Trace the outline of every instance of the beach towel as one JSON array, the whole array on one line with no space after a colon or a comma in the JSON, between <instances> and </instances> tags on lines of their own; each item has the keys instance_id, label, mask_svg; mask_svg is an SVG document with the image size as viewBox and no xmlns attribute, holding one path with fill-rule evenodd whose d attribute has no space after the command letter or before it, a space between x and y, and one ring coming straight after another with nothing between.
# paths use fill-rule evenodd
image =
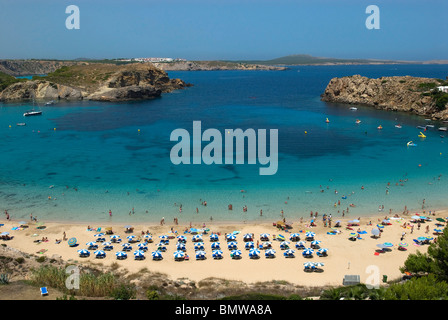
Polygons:
<instances>
[{"instance_id":1,"label":"beach towel","mask_svg":"<svg viewBox=\"0 0 448 320\"><path fill-rule=\"evenodd\" d=\"M47 249L42 249L37 252L35 253L39 254L42 254L48 251Z\"/></svg>"}]
</instances>

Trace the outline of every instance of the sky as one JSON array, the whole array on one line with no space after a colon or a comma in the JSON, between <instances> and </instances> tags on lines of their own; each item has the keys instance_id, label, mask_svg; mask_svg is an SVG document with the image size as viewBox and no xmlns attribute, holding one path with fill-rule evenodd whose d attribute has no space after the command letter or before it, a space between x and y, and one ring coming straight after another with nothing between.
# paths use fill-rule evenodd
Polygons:
<instances>
[{"instance_id":1,"label":"sky","mask_svg":"<svg viewBox=\"0 0 448 320\"><path fill-rule=\"evenodd\" d=\"M88 58L96 59L109 58L162 57L183 58L191 60L265 60L293 54L308 54L321 57L405 60L419 61L440 59L448 60L448 25L447 20L448 4L446 0L284 0L82 0L0 0L0 59L65 59ZM71 4L79 7L80 29L66 29L66 20L69 16L65 9ZM368 5L376 5L379 10L379 29L367 29L366 22L371 13L365 13Z\"/></svg>"}]
</instances>

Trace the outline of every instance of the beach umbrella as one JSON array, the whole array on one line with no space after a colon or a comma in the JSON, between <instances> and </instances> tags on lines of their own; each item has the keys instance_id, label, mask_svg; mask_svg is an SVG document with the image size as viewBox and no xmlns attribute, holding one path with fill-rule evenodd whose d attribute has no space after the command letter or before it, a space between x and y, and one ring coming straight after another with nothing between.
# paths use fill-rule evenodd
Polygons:
<instances>
[{"instance_id":1,"label":"beach umbrella","mask_svg":"<svg viewBox=\"0 0 448 320\"><path fill-rule=\"evenodd\" d=\"M68 245L71 247L75 246L77 242L77 239L73 237L74 238L70 238L68 241Z\"/></svg>"},{"instance_id":2,"label":"beach umbrella","mask_svg":"<svg viewBox=\"0 0 448 320\"><path fill-rule=\"evenodd\" d=\"M205 259L206 252L201 250L200 251L196 251L196 258L197 260L201 260Z\"/></svg>"},{"instance_id":3,"label":"beach umbrella","mask_svg":"<svg viewBox=\"0 0 448 320\"><path fill-rule=\"evenodd\" d=\"M196 242L202 242L202 235L194 235L192 238L193 241Z\"/></svg>"},{"instance_id":4,"label":"beach umbrella","mask_svg":"<svg viewBox=\"0 0 448 320\"><path fill-rule=\"evenodd\" d=\"M252 234L248 234L250 233L246 234L243 236L243 240L246 241L252 241L253 239L253 238Z\"/></svg>"},{"instance_id":5,"label":"beach umbrella","mask_svg":"<svg viewBox=\"0 0 448 320\"><path fill-rule=\"evenodd\" d=\"M94 237L101 237L105 235L104 233L98 233L100 234L95 234Z\"/></svg>"},{"instance_id":6,"label":"beach umbrella","mask_svg":"<svg viewBox=\"0 0 448 320\"><path fill-rule=\"evenodd\" d=\"M433 230L437 233L442 233L442 230L440 229L435 229Z\"/></svg>"},{"instance_id":7,"label":"beach umbrella","mask_svg":"<svg viewBox=\"0 0 448 320\"><path fill-rule=\"evenodd\" d=\"M215 249L219 250L220 248L220 243L218 242L214 242L211 244L211 248L213 249Z\"/></svg>"},{"instance_id":8,"label":"beach umbrella","mask_svg":"<svg viewBox=\"0 0 448 320\"><path fill-rule=\"evenodd\" d=\"M236 235L234 234L227 234L226 236L226 240L228 241L232 241L236 240Z\"/></svg>"},{"instance_id":9,"label":"beach umbrella","mask_svg":"<svg viewBox=\"0 0 448 320\"><path fill-rule=\"evenodd\" d=\"M183 260L185 257L185 253L182 251L175 251L173 255L174 255L175 260Z\"/></svg>"},{"instance_id":10,"label":"beach umbrella","mask_svg":"<svg viewBox=\"0 0 448 320\"><path fill-rule=\"evenodd\" d=\"M378 236L381 232L379 229L375 228L371 230L371 232L374 236Z\"/></svg>"},{"instance_id":11,"label":"beach umbrella","mask_svg":"<svg viewBox=\"0 0 448 320\"><path fill-rule=\"evenodd\" d=\"M237 242L233 241L232 241L228 243L228 249L237 249Z\"/></svg>"},{"instance_id":12,"label":"beach umbrella","mask_svg":"<svg viewBox=\"0 0 448 320\"><path fill-rule=\"evenodd\" d=\"M304 264L303 264L306 269L307 269L315 267L314 263L312 262L304 262Z\"/></svg>"},{"instance_id":13,"label":"beach umbrella","mask_svg":"<svg viewBox=\"0 0 448 320\"><path fill-rule=\"evenodd\" d=\"M211 234L210 237L210 241L218 241L219 239L219 238L218 234Z\"/></svg>"},{"instance_id":14,"label":"beach umbrella","mask_svg":"<svg viewBox=\"0 0 448 320\"><path fill-rule=\"evenodd\" d=\"M322 241L316 240L315 240L311 242L311 245L319 245L321 242Z\"/></svg>"},{"instance_id":15,"label":"beach umbrella","mask_svg":"<svg viewBox=\"0 0 448 320\"><path fill-rule=\"evenodd\" d=\"M157 250L163 252L165 252L167 250L166 246L160 243L160 244L157 245Z\"/></svg>"},{"instance_id":16,"label":"beach umbrella","mask_svg":"<svg viewBox=\"0 0 448 320\"><path fill-rule=\"evenodd\" d=\"M305 256L311 256L314 252L314 250L310 248L307 248L303 250L302 255Z\"/></svg>"},{"instance_id":17,"label":"beach umbrella","mask_svg":"<svg viewBox=\"0 0 448 320\"><path fill-rule=\"evenodd\" d=\"M220 259L224 256L222 256L223 252L220 250L213 250L212 253L212 257L215 259Z\"/></svg>"},{"instance_id":18,"label":"beach umbrella","mask_svg":"<svg viewBox=\"0 0 448 320\"><path fill-rule=\"evenodd\" d=\"M104 242L103 245L103 250L111 250L113 249L113 245L109 242Z\"/></svg>"},{"instance_id":19,"label":"beach umbrella","mask_svg":"<svg viewBox=\"0 0 448 320\"><path fill-rule=\"evenodd\" d=\"M265 256L267 257L271 257L275 256L275 252L276 254L275 250L271 249L269 249L265 251Z\"/></svg>"},{"instance_id":20,"label":"beach umbrella","mask_svg":"<svg viewBox=\"0 0 448 320\"><path fill-rule=\"evenodd\" d=\"M353 232L349 234L349 238L353 238L357 237L357 233L353 233Z\"/></svg>"},{"instance_id":21,"label":"beach umbrella","mask_svg":"<svg viewBox=\"0 0 448 320\"><path fill-rule=\"evenodd\" d=\"M120 252L116 252L116 255L117 259L126 259L127 257L127 253L123 251L118 251Z\"/></svg>"},{"instance_id":22,"label":"beach umbrella","mask_svg":"<svg viewBox=\"0 0 448 320\"><path fill-rule=\"evenodd\" d=\"M400 242L398 246L403 247L408 247L408 244L403 242L401 242L401 244Z\"/></svg>"},{"instance_id":23,"label":"beach umbrella","mask_svg":"<svg viewBox=\"0 0 448 320\"><path fill-rule=\"evenodd\" d=\"M429 237L426 237L426 240L433 240L435 238L431 237L427 236Z\"/></svg>"},{"instance_id":24,"label":"beach umbrella","mask_svg":"<svg viewBox=\"0 0 448 320\"><path fill-rule=\"evenodd\" d=\"M263 241L264 240L269 240L269 236L271 236L267 233L264 233L260 235L260 239Z\"/></svg>"},{"instance_id":25,"label":"beach umbrella","mask_svg":"<svg viewBox=\"0 0 448 320\"><path fill-rule=\"evenodd\" d=\"M296 246L297 249L305 249L305 244L307 244L303 241L298 241L300 242L297 242L295 246Z\"/></svg>"},{"instance_id":26,"label":"beach umbrella","mask_svg":"<svg viewBox=\"0 0 448 320\"><path fill-rule=\"evenodd\" d=\"M89 250L93 250L99 247L98 246L96 243L97 242L89 242L85 244L87 245Z\"/></svg>"},{"instance_id":27,"label":"beach umbrella","mask_svg":"<svg viewBox=\"0 0 448 320\"><path fill-rule=\"evenodd\" d=\"M315 234L314 232L308 232L305 234L306 238L314 238Z\"/></svg>"},{"instance_id":28,"label":"beach umbrella","mask_svg":"<svg viewBox=\"0 0 448 320\"><path fill-rule=\"evenodd\" d=\"M420 218L422 217L418 216L415 215L411 217L411 219L418 220L422 219Z\"/></svg>"},{"instance_id":29,"label":"beach umbrella","mask_svg":"<svg viewBox=\"0 0 448 320\"><path fill-rule=\"evenodd\" d=\"M107 255L106 254L103 250L98 250L94 252L94 253L97 258L103 258Z\"/></svg>"},{"instance_id":30,"label":"beach umbrella","mask_svg":"<svg viewBox=\"0 0 448 320\"><path fill-rule=\"evenodd\" d=\"M129 241L133 241L137 238L136 237L135 235L131 235L126 237L128 240Z\"/></svg>"},{"instance_id":31,"label":"beach umbrella","mask_svg":"<svg viewBox=\"0 0 448 320\"><path fill-rule=\"evenodd\" d=\"M201 242L199 242L195 244L194 247L195 250L203 250L204 248L204 244Z\"/></svg>"},{"instance_id":32,"label":"beach umbrella","mask_svg":"<svg viewBox=\"0 0 448 320\"><path fill-rule=\"evenodd\" d=\"M290 235L289 240L294 241L299 241L300 239L300 234L296 233L294 233Z\"/></svg>"},{"instance_id":33,"label":"beach umbrella","mask_svg":"<svg viewBox=\"0 0 448 320\"><path fill-rule=\"evenodd\" d=\"M417 240L422 241L424 241L428 239L425 237L418 237Z\"/></svg>"},{"instance_id":34,"label":"beach umbrella","mask_svg":"<svg viewBox=\"0 0 448 320\"><path fill-rule=\"evenodd\" d=\"M118 235L112 235L110 238L112 242L121 242L122 240L120 236Z\"/></svg>"},{"instance_id":35,"label":"beach umbrella","mask_svg":"<svg viewBox=\"0 0 448 320\"><path fill-rule=\"evenodd\" d=\"M289 249L285 251L284 254L285 257L294 257L294 255L295 251L293 249Z\"/></svg>"},{"instance_id":36,"label":"beach umbrella","mask_svg":"<svg viewBox=\"0 0 448 320\"><path fill-rule=\"evenodd\" d=\"M179 235L177 238L178 242L186 243L187 239L184 235Z\"/></svg>"},{"instance_id":37,"label":"beach umbrella","mask_svg":"<svg viewBox=\"0 0 448 320\"><path fill-rule=\"evenodd\" d=\"M146 240L144 241L151 242L153 241L151 240L153 240L151 235L147 234L146 234L142 237Z\"/></svg>"},{"instance_id":38,"label":"beach umbrella","mask_svg":"<svg viewBox=\"0 0 448 320\"><path fill-rule=\"evenodd\" d=\"M134 257L136 260L140 260L145 258L144 252L141 250L138 250L134 251Z\"/></svg>"},{"instance_id":39,"label":"beach umbrella","mask_svg":"<svg viewBox=\"0 0 448 320\"><path fill-rule=\"evenodd\" d=\"M437 221L442 222L446 222L446 220L442 218L436 218Z\"/></svg>"},{"instance_id":40,"label":"beach umbrella","mask_svg":"<svg viewBox=\"0 0 448 320\"><path fill-rule=\"evenodd\" d=\"M97 238L96 242L100 242L101 243L106 241L106 239L101 237L99 238Z\"/></svg>"},{"instance_id":41,"label":"beach umbrella","mask_svg":"<svg viewBox=\"0 0 448 320\"><path fill-rule=\"evenodd\" d=\"M162 257L162 252L157 250L155 251L153 251L152 254L153 260L160 260L164 257Z\"/></svg>"},{"instance_id":42,"label":"beach umbrella","mask_svg":"<svg viewBox=\"0 0 448 320\"><path fill-rule=\"evenodd\" d=\"M290 242L286 241L284 241L280 243L280 247L281 249L285 249L289 248L289 246Z\"/></svg>"},{"instance_id":43,"label":"beach umbrella","mask_svg":"<svg viewBox=\"0 0 448 320\"><path fill-rule=\"evenodd\" d=\"M128 243L123 243L122 246L123 247L122 250L127 251L128 251L132 250L132 246Z\"/></svg>"},{"instance_id":44,"label":"beach umbrella","mask_svg":"<svg viewBox=\"0 0 448 320\"><path fill-rule=\"evenodd\" d=\"M146 252L148 250L148 246L147 248L146 244L142 243L141 243L136 246L140 249L139 250Z\"/></svg>"},{"instance_id":45,"label":"beach umbrella","mask_svg":"<svg viewBox=\"0 0 448 320\"><path fill-rule=\"evenodd\" d=\"M286 240L284 236L282 235L278 235L277 238L279 241L285 241Z\"/></svg>"},{"instance_id":46,"label":"beach umbrella","mask_svg":"<svg viewBox=\"0 0 448 320\"><path fill-rule=\"evenodd\" d=\"M382 244L386 247L392 247L393 245L393 244L389 242L386 242Z\"/></svg>"},{"instance_id":47,"label":"beach umbrella","mask_svg":"<svg viewBox=\"0 0 448 320\"><path fill-rule=\"evenodd\" d=\"M80 249L82 250L78 250L78 253L80 257L83 257L90 256L90 252L89 251L85 249Z\"/></svg>"},{"instance_id":48,"label":"beach umbrella","mask_svg":"<svg viewBox=\"0 0 448 320\"><path fill-rule=\"evenodd\" d=\"M231 253L231 257L233 258L237 258L241 257L241 250L232 250Z\"/></svg>"},{"instance_id":49,"label":"beach umbrella","mask_svg":"<svg viewBox=\"0 0 448 320\"><path fill-rule=\"evenodd\" d=\"M326 248L322 248L318 250L317 253L321 255L326 255L328 253L328 249Z\"/></svg>"},{"instance_id":50,"label":"beach umbrella","mask_svg":"<svg viewBox=\"0 0 448 320\"><path fill-rule=\"evenodd\" d=\"M246 250L253 249L254 247L254 242L248 241L250 242L246 242L245 244L245 248Z\"/></svg>"},{"instance_id":51,"label":"beach umbrella","mask_svg":"<svg viewBox=\"0 0 448 320\"><path fill-rule=\"evenodd\" d=\"M197 234L198 232L199 231L195 228L190 228L190 233L193 234Z\"/></svg>"},{"instance_id":52,"label":"beach umbrella","mask_svg":"<svg viewBox=\"0 0 448 320\"><path fill-rule=\"evenodd\" d=\"M313 262L314 266L319 267L324 266L324 263L320 262Z\"/></svg>"},{"instance_id":53,"label":"beach umbrella","mask_svg":"<svg viewBox=\"0 0 448 320\"><path fill-rule=\"evenodd\" d=\"M262 248L266 249L271 247L271 242L263 242L262 244Z\"/></svg>"},{"instance_id":54,"label":"beach umbrella","mask_svg":"<svg viewBox=\"0 0 448 320\"><path fill-rule=\"evenodd\" d=\"M256 249L251 249L249 252L249 257L252 258L258 258L260 254L260 250Z\"/></svg>"}]
</instances>

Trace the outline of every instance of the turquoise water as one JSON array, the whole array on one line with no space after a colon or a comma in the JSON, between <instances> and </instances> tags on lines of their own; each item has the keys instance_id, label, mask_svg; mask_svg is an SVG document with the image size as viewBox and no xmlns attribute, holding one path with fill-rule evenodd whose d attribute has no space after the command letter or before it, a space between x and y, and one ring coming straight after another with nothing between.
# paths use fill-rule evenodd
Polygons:
<instances>
[{"instance_id":1,"label":"turquoise water","mask_svg":"<svg viewBox=\"0 0 448 320\"><path fill-rule=\"evenodd\" d=\"M193 83L194 87L167 94L156 100L134 103L61 102L51 106L42 106L43 116L23 118L23 112L31 108L30 104L0 104L0 209L7 209L14 220L28 219L31 214L44 221L115 222L158 222L163 217L170 223L176 216L180 223L218 221L275 221L281 218L281 209L288 221L309 216L310 210L339 216L352 202L348 217L358 217L378 212L378 207L384 204L386 214L391 210L401 213L405 205L412 211L421 210L422 200L426 199L426 210L437 210L446 207L448 157L447 138L442 138L436 128L444 124L434 123L436 129L429 129L425 140L419 139L417 126L428 124L423 118L407 114L381 111L359 105L357 111L351 111L347 105L329 104L319 100L331 77L359 74L370 77L405 75L444 78L448 75L448 65L421 65L417 66L323 66L295 67L283 72L259 71L170 72L169 75ZM171 131L179 127L191 131L194 120L201 120L203 129L216 128L224 134L225 129L279 129L279 153L278 172L272 176L259 176L259 165L172 165L169 152L175 143L170 141ZM412 139L419 146L408 148L405 144ZM26 122L26 126L15 126L20 122ZM402 129L394 128L397 123L402 124ZM228 210L228 204L233 204L233 211ZM340 200L341 206L333 206ZM384 130L376 129L381 124Z\"/></svg>"}]
</instances>

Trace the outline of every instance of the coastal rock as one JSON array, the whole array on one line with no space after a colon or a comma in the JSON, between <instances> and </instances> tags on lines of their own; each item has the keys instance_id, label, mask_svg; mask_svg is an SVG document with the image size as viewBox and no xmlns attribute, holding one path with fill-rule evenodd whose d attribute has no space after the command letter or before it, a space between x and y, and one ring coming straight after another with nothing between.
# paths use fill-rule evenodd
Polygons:
<instances>
[{"instance_id":1,"label":"coastal rock","mask_svg":"<svg viewBox=\"0 0 448 320\"><path fill-rule=\"evenodd\" d=\"M117 66L112 64L94 63L90 64L78 65L69 67L65 66L44 77L39 77L39 80L31 80L12 84L0 93L0 101L6 102L35 99L40 100L78 100L85 99L99 101L122 101L143 100L155 98L165 93L191 86L180 79L170 79L166 72L155 67L149 63L137 63Z\"/></svg>"},{"instance_id":2,"label":"coastal rock","mask_svg":"<svg viewBox=\"0 0 448 320\"><path fill-rule=\"evenodd\" d=\"M64 66L69 66L82 63L84 62L71 61L45 60L0 60L0 71L13 76L40 75L47 74L56 70Z\"/></svg>"},{"instance_id":3,"label":"coastal rock","mask_svg":"<svg viewBox=\"0 0 448 320\"><path fill-rule=\"evenodd\" d=\"M90 100L101 101L125 101L146 100L162 96L161 95L162 91L151 86L146 86L144 87L135 85L133 86L129 86L117 88L110 89L103 92L95 93L86 98Z\"/></svg>"},{"instance_id":4,"label":"coastal rock","mask_svg":"<svg viewBox=\"0 0 448 320\"><path fill-rule=\"evenodd\" d=\"M360 75L351 76L331 79L324 92L321 96L321 101L372 106L378 109L408 112L437 119L447 119L448 113L444 110L437 108L434 100L429 94L432 88L439 83L437 79L413 77L409 76L383 77L376 79L367 78Z\"/></svg>"},{"instance_id":5,"label":"coastal rock","mask_svg":"<svg viewBox=\"0 0 448 320\"><path fill-rule=\"evenodd\" d=\"M82 99L83 95L79 90L66 86L49 82L47 81L38 80L34 81L18 82L8 87L0 93L0 101L11 102L11 101L28 100L36 99L37 100L56 100L60 99L71 100L77 100Z\"/></svg>"}]
</instances>

